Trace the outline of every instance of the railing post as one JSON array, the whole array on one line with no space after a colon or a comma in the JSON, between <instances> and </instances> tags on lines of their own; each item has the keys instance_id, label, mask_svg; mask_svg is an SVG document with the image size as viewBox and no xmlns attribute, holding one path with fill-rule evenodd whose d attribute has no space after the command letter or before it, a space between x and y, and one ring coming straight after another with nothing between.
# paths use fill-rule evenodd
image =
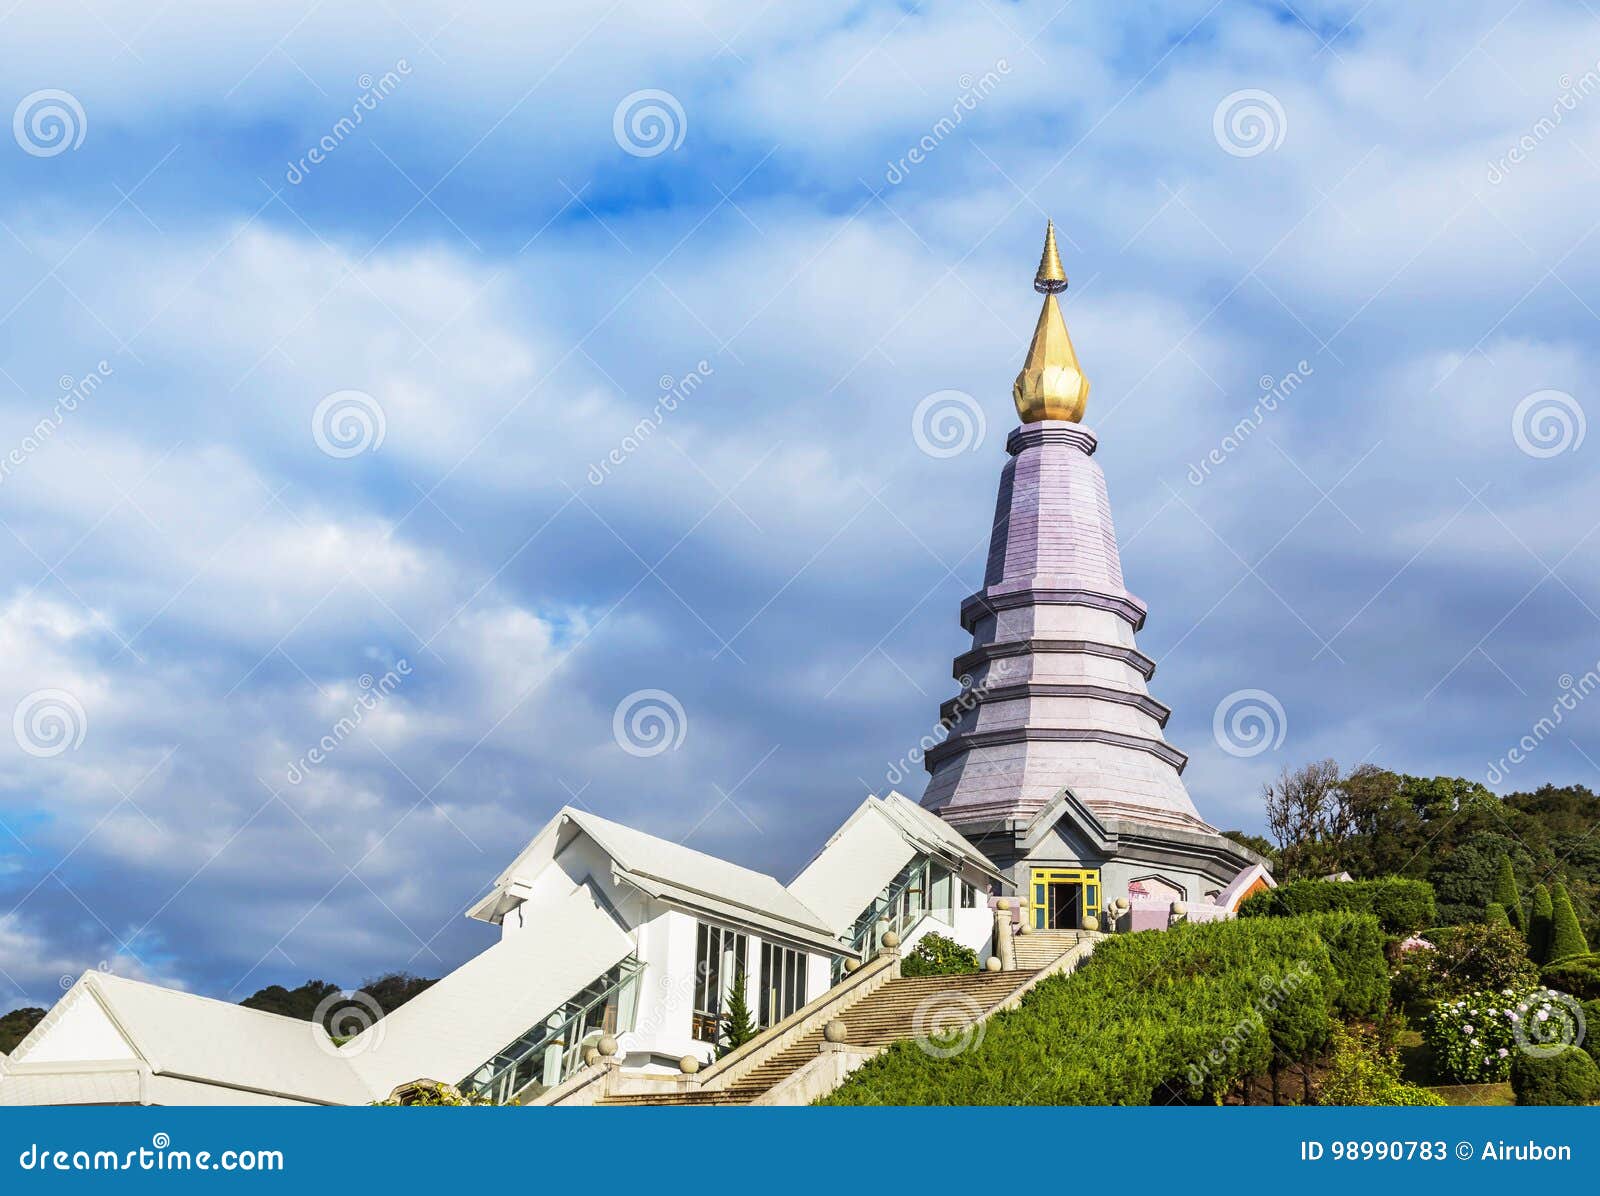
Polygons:
<instances>
[{"instance_id":1,"label":"railing post","mask_svg":"<svg viewBox=\"0 0 1600 1196\"><path fill-rule=\"evenodd\" d=\"M994 942L994 953L1000 962L1001 970L1016 970L1015 950L1012 931L1011 902L1005 898L998 898L995 905Z\"/></svg>"}]
</instances>

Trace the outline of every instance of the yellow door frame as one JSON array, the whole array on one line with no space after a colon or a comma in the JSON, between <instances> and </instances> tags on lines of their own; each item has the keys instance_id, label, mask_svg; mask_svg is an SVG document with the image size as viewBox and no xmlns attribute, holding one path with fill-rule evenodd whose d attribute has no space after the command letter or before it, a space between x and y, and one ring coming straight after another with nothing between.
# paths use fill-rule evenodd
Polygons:
<instances>
[{"instance_id":1,"label":"yellow door frame","mask_svg":"<svg viewBox=\"0 0 1600 1196\"><path fill-rule=\"evenodd\" d=\"M1034 929L1045 930L1048 916L1048 887L1055 882L1081 885L1084 918L1099 915L1101 904L1101 877L1099 869L1032 868L1030 880L1031 911L1030 922Z\"/></svg>"}]
</instances>

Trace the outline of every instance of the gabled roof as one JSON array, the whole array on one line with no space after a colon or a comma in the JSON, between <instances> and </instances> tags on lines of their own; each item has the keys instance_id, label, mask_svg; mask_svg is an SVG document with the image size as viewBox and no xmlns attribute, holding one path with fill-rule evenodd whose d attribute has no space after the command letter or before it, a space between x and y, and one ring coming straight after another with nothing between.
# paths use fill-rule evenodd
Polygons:
<instances>
[{"instance_id":1,"label":"gabled roof","mask_svg":"<svg viewBox=\"0 0 1600 1196\"><path fill-rule=\"evenodd\" d=\"M938 857L955 868L968 867L1003 881L989 859L944 820L894 791L886 797L869 796L846 820L788 887L800 899L827 919L834 934L844 934L871 901L885 888L911 859L924 854Z\"/></svg>"},{"instance_id":2,"label":"gabled roof","mask_svg":"<svg viewBox=\"0 0 1600 1196\"><path fill-rule=\"evenodd\" d=\"M561 808L499 877L493 892L470 912L472 917L498 922L528 881L544 866L546 852L553 856L563 826L575 826L611 858L615 878L661 900L727 920L744 923L822 950L835 950L838 946L824 921L774 877L569 806Z\"/></svg>"},{"instance_id":3,"label":"gabled roof","mask_svg":"<svg viewBox=\"0 0 1600 1196\"><path fill-rule=\"evenodd\" d=\"M340 1048L373 1092L386 1096L396 1085L423 1077L453 1084L463 1079L632 952L635 945L587 885L578 885L556 903L542 907L526 926L513 930Z\"/></svg>"},{"instance_id":4,"label":"gabled roof","mask_svg":"<svg viewBox=\"0 0 1600 1196\"><path fill-rule=\"evenodd\" d=\"M67 1074L91 1061L65 1041L52 1048L52 1038L67 1020L96 1016L91 1054L111 1054L121 1068L265 1095L318 1103L363 1104L374 1098L320 1025L109 974L86 972L13 1052L7 1066L7 1085L27 1073L60 1070ZM126 1047L126 1053L107 1049L114 1033ZM80 1028L88 1024L82 1021L70 1032L82 1042Z\"/></svg>"}]
</instances>

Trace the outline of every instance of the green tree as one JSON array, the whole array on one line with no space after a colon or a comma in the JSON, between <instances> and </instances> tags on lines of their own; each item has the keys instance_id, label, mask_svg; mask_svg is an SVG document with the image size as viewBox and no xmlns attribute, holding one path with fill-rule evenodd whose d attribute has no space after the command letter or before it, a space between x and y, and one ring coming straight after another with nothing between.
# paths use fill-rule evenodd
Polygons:
<instances>
[{"instance_id":1,"label":"green tree","mask_svg":"<svg viewBox=\"0 0 1600 1196\"><path fill-rule=\"evenodd\" d=\"M0 1017L0 1054L9 1054L44 1016L46 1011L38 1007L25 1007L12 1010Z\"/></svg>"},{"instance_id":2,"label":"green tree","mask_svg":"<svg viewBox=\"0 0 1600 1196\"><path fill-rule=\"evenodd\" d=\"M907 977L965 974L979 972L979 962L976 952L945 936L930 932L919 939L915 948L905 956L902 962L901 975Z\"/></svg>"},{"instance_id":3,"label":"green tree","mask_svg":"<svg viewBox=\"0 0 1600 1196\"><path fill-rule=\"evenodd\" d=\"M1526 932L1527 923L1509 853L1502 853L1499 859L1493 892L1493 901L1500 904L1504 909L1511 925L1519 931Z\"/></svg>"},{"instance_id":4,"label":"green tree","mask_svg":"<svg viewBox=\"0 0 1600 1196\"><path fill-rule=\"evenodd\" d=\"M1529 956L1532 960L1541 965L1548 962L1553 939L1553 904L1549 888L1541 882L1534 889L1528 935Z\"/></svg>"},{"instance_id":5,"label":"green tree","mask_svg":"<svg viewBox=\"0 0 1600 1196\"><path fill-rule=\"evenodd\" d=\"M1553 918L1553 929L1550 962L1554 963L1574 956L1588 954L1588 947L1565 883L1557 883L1552 890Z\"/></svg>"},{"instance_id":6,"label":"green tree","mask_svg":"<svg viewBox=\"0 0 1600 1196\"><path fill-rule=\"evenodd\" d=\"M1485 912L1485 922L1490 925L1495 925L1511 929L1513 929L1505 906L1500 901L1492 901L1487 904Z\"/></svg>"},{"instance_id":7,"label":"green tree","mask_svg":"<svg viewBox=\"0 0 1600 1196\"><path fill-rule=\"evenodd\" d=\"M736 1049L755 1037L757 1033L745 995L746 985L744 970L740 968L735 971L732 984L721 1018L722 1043L719 1052L719 1057Z\"/></svg>"}]
</instances>

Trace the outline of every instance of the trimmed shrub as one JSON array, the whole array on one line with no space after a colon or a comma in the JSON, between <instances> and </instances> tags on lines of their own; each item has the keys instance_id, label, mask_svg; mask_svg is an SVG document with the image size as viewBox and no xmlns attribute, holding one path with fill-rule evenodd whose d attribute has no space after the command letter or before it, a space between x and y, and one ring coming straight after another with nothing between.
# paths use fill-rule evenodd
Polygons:
<instances>
[{"instance_id":1,"label":"trimmed shrub","mask_svg":"<svg viewBox=\"0 0 1600 1196\"><path fill-rule=\"evenodd\" d=\"M1548 963L1553 939L1553 904L1549 888L1541 882L1534 889L1528 936L1529 955L1538 965Z\"/></svg>"},{"instance_id":2,"label":"trimmed shrub","mask_svg":"<svg viewBox=\"0 0 1600 1196\"><path fill-rule=\"evenodd\" d=\"M1291 1060L1308 1058L1324 1047L1336 1016L1348 1008L1369 1007L1386 991L1379 931L1372 919L1338 915L1325 918L1261 919L1182 925L1161 933L1116 936L1102 941L1078 972L1041 981L1015 1010L999 1013L972 1032L966 1050L931 1052L915 1041L901 1041L861 1067L821 1104L1066 1105L1216 1102L1242 1080L1267 1074L1283 1052Z\"/></svg>"},{"instance_id":3,"label":"trimmed shrub","mask_svg":"<svg viewBox=\"0 0 1600 1196\"><path fill-rule=\"evenodd\" d=\"M1484 920L1486 924L1511 928L1511 922L1505 906L1497 901L1490 901L1486 907Z\"/></svg>"},{"instance_id":4,"label":"trimmed shrub","mask_svg":"<svg viewBox=\"0 0 1600 1196\"><path fill-rule=\"evenodd\" d=\"M1590 953L1565 884L1558 883L1552 890L1553 918L1552 944L1549 958L1552 963Z\"/></svg>"},{"instance_id":5,"label":"trimmed shrub","mask_svg":"<svg viewBox=\"0 0 1600 1196\"><path fill-rule=\"evenodd\" d=\"M1583 1048L1600 1064L1600 1000L1584 1001L1581 1007L1584 1015L1586 1032L1582 1044Z\"/></svg>"},{"instance_id":6,"label":"trimmed shrub","mask_svg":"<svg viewBox=\"0 0 1600 1196\"><path fill-rule=\"evenodd\" d=\"M1510 1071L1511 1081L1518 1105L1587 1105L1600 1098L1600 1070L1590 1055L1580 1048L1568 1046L1553 1054L1531 1054L1523 1050L1514 1056Z\"/></svg>"},{"instance_id":7,"label":"trimmed shrub","mask_svg":"<svg viewBox=\"0 0 1600 1196\"><path fill-rule=\"evenodd\" d=\"M1241 918L1264 917L1291 917L1334 912L1373 914L1386 934L1401 936L1412 934L1431 924L1436 916L1433 890L1425 881L1396 877L1375 880L1340 882L1317 880L1297 880L1255 894L1244 902L1239 911Z\"/></svg>"},{"instance_id":8,"label":"trimmed shrub","mask_svg":"<svg viewBox=\"0 0 1600 1196\"><path fill-rule=\"evenodd\" d=\"M1395 1055L1380 1048L1373 1033L1358 1027L1345 1028L1336 1024L1332 1031L1332 1057L1329 1071L1321 1086L1318 1103L1325 1106L1438 1106L1446 1103L1441 1097L1427 1089L1406 1083L1400 1079L1400 1063Z\"/></svg>"},{"instance_id":9,"label":"trimmed shrub","mask_svg":"<svg viewBox=\"0 0 1600 1196\"><path fill-rule=\"evenodd\" d=\"M975 952L947 937L936 933L929 933L921 938L913 949L902 961L901 975L908 977L948 975L973 973L979 971L979 961Z\"/></svg>"},{"instance_id":10,"label":"trimmed shrub","mask_svg":"<svg viewBox=\"0 0 1600 1196\"><path fill-rule=\"evenodd\" d=\"M1508 916L1510 924L1520 932L1526 930L1526 920L1509 853L1502 853L1499 858L1492 898L1492 902L1500 904Z\"/></svg>"},{"instance_id":11,"label":"trimmed shrub","mask_svg":"<svg viewBox=\"0 0 1600 1196\"><path fill-rule=\"evenodd\" d=\"M1600 952L1572 957L1546 966L1540 970L1540 978L1547 986L1569 994L1583 1001L1600 1000ZM1595 1031L1600 1034L1600 1026Z\"/></svg>"},{"instance_id":12,"label":"trimmed shrub","mask_svg":"<svg viewBox=\"0 0 1600 1196\"><path fill-rule=\"evenodd\" d=\"M1315 916L1306 920L1314 927L1328 949L1334 973L1332 996L1334 1012L1342 1018L1375 1018L1389 1007L1390 981L1384 953L1384 934L1372 916L1349 913L1335 913Z\"/></svg>"}]
</instances>

